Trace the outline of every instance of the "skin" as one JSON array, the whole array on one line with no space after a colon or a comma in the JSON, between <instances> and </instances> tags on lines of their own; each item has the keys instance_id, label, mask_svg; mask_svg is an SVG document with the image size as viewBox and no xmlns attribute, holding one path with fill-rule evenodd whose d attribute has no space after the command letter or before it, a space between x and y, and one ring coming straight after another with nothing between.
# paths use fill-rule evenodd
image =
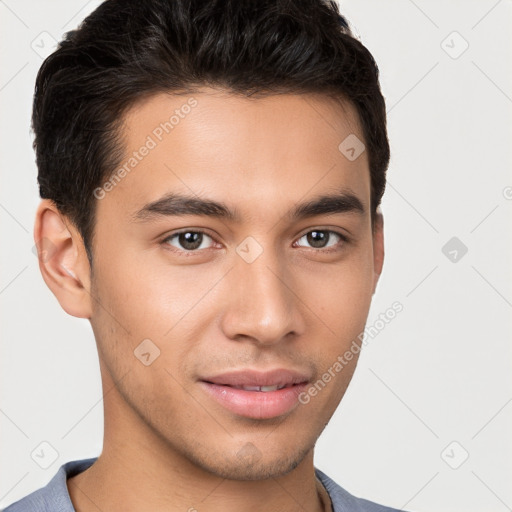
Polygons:
<instances>
[{"instance_id":1,"label":"skin","mask_svg":"<svg viewBox=\"0 0 512 512\"><path fill-rule=\"evenodd\" d=\"M351 133L364 140L356 111L350 103L341 105L322 95L283 95L252 99L205 87L193 95L198 103L153 150L102 199L97 201L92 275L79 231L46 199L38 207L34 233L36 240L48 239L53 246L52 258L40 259L42 276L67 314L90 320L97 343L104 394L104 448L96 464L67 482L76 511L162 511L166 510L259 511L323 510L326 494L315 478L313 462L314 445L344 395L356 365L357 355L306 405L300 404L276 419L249 419L228 411L202 391L198 378L239 368L265 369L288 368L311 372L315 383L363 331L383 262L383 223L379 212L372 227L370 207L370 180L367 153L350 162L337 147ZM169 192L187 193L222 202L240 212L241 223L203 216L162 217L136 223L132 216L146 204ZM143 144L149 134L189 97L159 93L133 106L126 114L123 135L127 158ZM290 221L285 214L300 202L342 189L353 193L362 203L365 213L347 212ZM205 230L201 247L191 256L176 236L172 241L163 239L184 228ZM235 250L248 235L257 240L263 251L252 263L247 263ZM143 339L151 339L161 354L147 367L133 353ZM348 243L332 234L327 248L315 247L306 235L314 230L336 230L349 238Z\"/></svg>"}]
</instances>

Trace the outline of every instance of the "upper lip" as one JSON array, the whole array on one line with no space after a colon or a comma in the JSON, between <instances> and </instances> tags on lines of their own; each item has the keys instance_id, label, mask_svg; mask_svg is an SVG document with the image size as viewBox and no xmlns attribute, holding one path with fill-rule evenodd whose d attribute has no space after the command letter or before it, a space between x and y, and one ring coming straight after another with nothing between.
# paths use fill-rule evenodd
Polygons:
<instances>
[{"instance_id":1,"label":"upper lip","mask_svg":"<svg viewBox=\"0 0 512 512\"><path fill-rule=\"evenodd\" d=\"M220 385L237 386L283 386L304 383L310 380L310 376L307 373L295 370L279 368L267 371L260 371L248 369L232 371L204 378L200 380Z\"/></svg>"}]
</instances>

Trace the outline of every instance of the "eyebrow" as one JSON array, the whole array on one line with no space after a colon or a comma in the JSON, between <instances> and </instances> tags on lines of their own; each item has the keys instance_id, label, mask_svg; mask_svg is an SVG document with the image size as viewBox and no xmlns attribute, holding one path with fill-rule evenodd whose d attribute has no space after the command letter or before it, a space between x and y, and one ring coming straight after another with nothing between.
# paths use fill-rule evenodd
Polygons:
<instances>
[{"instance_id":1,"label":"eyebrow","mask_svg":"<svg viewBox=\"0 0 512 512\"><path fill-rule=\"evenodd\" d=\"M145 205L133 215L133 222L148 222L163 217L193 215L222 219L236 223L242 222L240 212L236 209L230 209L225 203L176 193L169 193L158 199ZM320 215L329 215L345 213L355 213L363 216L366 210L360 199L354 193L342 191L344 192L328 195L322 195L297 205L285 215L290 220L299 220Z\"/></svg>"}]
</instances>

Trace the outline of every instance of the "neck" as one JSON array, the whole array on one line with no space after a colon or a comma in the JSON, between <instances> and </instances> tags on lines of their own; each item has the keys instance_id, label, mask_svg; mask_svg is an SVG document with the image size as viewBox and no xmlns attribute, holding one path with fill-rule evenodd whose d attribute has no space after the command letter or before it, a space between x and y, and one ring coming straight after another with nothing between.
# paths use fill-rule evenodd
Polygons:
<instances>
[{"instance_id":1,"label":"neck","mask_svg":"<svg viewBox=\"0 0 512 512\"><path fill-rule=\"evenodd\" d=\"M271 476L267 479L244 481L227 479L205 470L180 454L146 424L122 399L115 388L104 396L105 417L104 448L98 459L91 467L67 481L70 497L77 512L108 510L112 512L167 512L172 509L193 512L207 509L208 512L255 511L263 510L281 512L296 511L298 507L308 511L321 512L331 509L328 495L314 474L313 448L293 470L284 475Z\"/></svg>"}]
</instances>

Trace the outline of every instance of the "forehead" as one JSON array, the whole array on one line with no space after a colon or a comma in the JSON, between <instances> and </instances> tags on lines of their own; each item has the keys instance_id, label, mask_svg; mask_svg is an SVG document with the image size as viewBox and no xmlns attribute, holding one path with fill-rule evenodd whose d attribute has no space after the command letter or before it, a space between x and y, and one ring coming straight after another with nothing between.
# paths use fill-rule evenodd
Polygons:
<instances>
[{"instance_id":1,"label":"forehead","mask_svg":"<svg viewBox=\"0 0 512 512\"><path fill-rule=\"evenodd\" d=\"M191 146L197 142L208 139L213 141L230 137L235 141L252 138L255 143L262 141L271 146L281 145L284 139L274 137L283 128L282 137L286 137L289 146L301 147L298 143L305 138L318 145L322 139L330 146L338 141L340 136L353 133L363 139L359 116L352 102L338 100L319 94L275 94L262 97L253 96L247 97L221 89L203 87L196 92L188 94L162 93L156 94L133 105L124 115L124 137L128 148L136 147L140 142L141 134L150 134L159 144L181 136L181 144L187 139ZM209 150L203 147L203 153Z\"/></svg>"},{"instance_id":2,"label":"forehead","mask_svg":"<svg viewBox=\"0 0 512 512\"><path fill-rule=\"evenodd\" d=\"M144 204L172 191L220 199L253 217L258 214L258 206L292 202L327 191L350 190L368 208L370 189L368 159L365 151L356 159L347 158L344 141L358 141L363 148L363 136L357 112L352 104L338 102L326 96L315 94L300 95L284 94L249 98L217 89L204 88L194 93L180 95L160 93L136 104L125 114L122 134L125 156L109 180L108 192L97 209L113 208L132 214Z\"/></svg>"}]
</instances>

